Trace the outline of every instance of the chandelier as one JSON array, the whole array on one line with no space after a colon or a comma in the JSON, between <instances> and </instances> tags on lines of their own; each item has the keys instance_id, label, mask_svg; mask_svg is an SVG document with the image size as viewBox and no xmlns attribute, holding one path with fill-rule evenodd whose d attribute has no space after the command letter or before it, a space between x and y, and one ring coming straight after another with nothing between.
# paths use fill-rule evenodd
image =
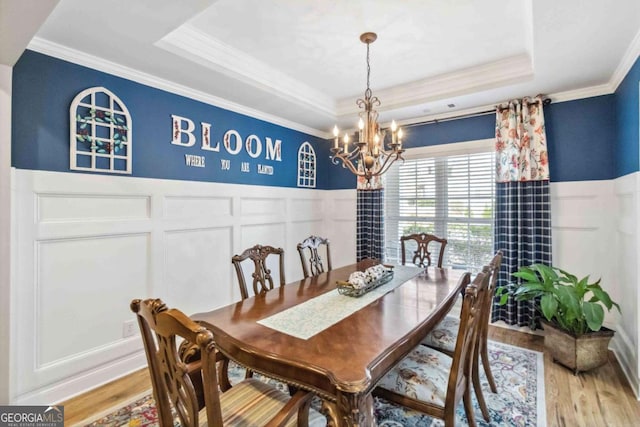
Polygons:
<instances>
[{"instance_id":1,"label":"chandelier","mask_svg":"<svg viewBox=\"0 0 640 427\"><path fill-rule=\"evenodd\" d=\"M334 164L339 164L342 160L343 167L347 167L354 174L365 179L368 187L371 187L371 178L384 174L395 160L402 159L402 129L398 127L393 120L390 126L391 136L390 144L384 144L387 130L381 129L378 123L378 114L374 107L381 105L380 99L372 95L370 87L370 74L369 45L377 39L377 35L372 32L367 32L360 35L360 40L367 45L367 85L364 96L356 101L357 106L362 110L359 114L357 141L350 142L348 133L345 133L340 143L338 126L334 126L333 132L334 138L334 144L331 150L332 154L331 159Z\"/></svg>"}]
</instances>

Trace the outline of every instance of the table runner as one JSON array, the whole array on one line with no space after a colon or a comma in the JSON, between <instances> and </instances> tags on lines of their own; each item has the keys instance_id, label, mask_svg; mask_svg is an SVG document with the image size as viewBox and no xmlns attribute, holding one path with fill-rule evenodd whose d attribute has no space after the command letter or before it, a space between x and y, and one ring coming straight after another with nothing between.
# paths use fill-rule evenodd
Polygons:
<instances>
[{"instance_id":1,"label":"table runner","mask_svg":"<svg viewBox=\"0 0 640 427\"><path fill-rule=\"evenodd\" d=\"M289 335L306 340L318 333L335 324L379 298L388 292L421 273L425 269L408 266L394 266L394 276L390 282L375 289L360 297L355 298L339 294L337 289L331 291L271 316L257 321L259 324Z\"/></svg>"}]
</instances>

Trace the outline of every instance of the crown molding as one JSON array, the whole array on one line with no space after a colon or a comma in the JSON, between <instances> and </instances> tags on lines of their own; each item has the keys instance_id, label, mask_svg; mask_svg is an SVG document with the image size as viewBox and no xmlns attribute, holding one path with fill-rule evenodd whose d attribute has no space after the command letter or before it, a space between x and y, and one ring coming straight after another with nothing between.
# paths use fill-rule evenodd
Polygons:
<instances>
[{"instance_id":1,"label":"crown molding","mask_svg":"<svg viewBox=\"0 0 640 427\"><path fill-rule=\"evenodd\" d=\"M408 106L418 103L422 103L470 93L472 91L481 91L497 87L521 82L532 79L534 75L530 57L526 54L522 54L458 71L424 79L396 87L376 91L378 97L385 100L385 104L380 107L378 111L385 111ZM337 113L338 117L352 115L358 110L354 108L353 98L347 98L337 101Z\"/></svg>"},{"instance_id":2,"label":"crown molding","mask_svg":"<svg viewBox=\"0 0 640 427\"><path fill-rule=\"evenodd\" d=\"M612 88L612 93L616 91L619 86L640 55L640 30L638 32L625 52L618 66L612 76L609 83Z\"/></svg>"},{"instance_id":3,"label":"crown molding","mask_svg":"<svg viewBox=\"0 0 640 427\"><path fill-rule=\"evenodd\" d=\"M199 101L231 111L314 136L325 139L330 138L330 133L322 131L263 112L198 90L163 79L147 73L106 60L96 56L60 45L35 36L26 48L34 51L83 66L107 73L139 83Z\"/></svg>"},{"instance_id":4,"label":"crown molding","mask_svg":"<svg viewBox=\"0 0 640 427\"><path fill-rule=\"evenodd\" d=\"M610 82L600 85L555 93L546 96L555 103L564 102L587 98L612 94L615 90Z\"/></svg>"},{"instance_id":5,"label":"crown molding","mask_svg":"<svg viewBox=\"0 0 640 427\"><path fill-rule=\"evenodd\" d=\"M295 79L241 51L210 36L190 25L183 25L165 36L155 43L156 46L232 78L307 108L311 108L330 117L335 117L335 101L326 94L307 85Z\"/></svg>"}]
</instances>

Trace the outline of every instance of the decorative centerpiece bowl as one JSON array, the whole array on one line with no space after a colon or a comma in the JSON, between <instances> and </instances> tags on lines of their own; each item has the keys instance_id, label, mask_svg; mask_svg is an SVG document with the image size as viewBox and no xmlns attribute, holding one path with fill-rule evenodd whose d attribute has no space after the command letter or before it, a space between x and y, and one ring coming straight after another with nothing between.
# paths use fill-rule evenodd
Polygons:
<instances>
[{"instance_id":1,"label":"decorative centerpiece bowl","mask_svg":"<svg viewBox=\"0 0 640 427\"><path fill-rule=\"evenodd\" d=\"M340 294L352 297L359 297L382 285L386 284L392 279L394 274L391 266L378 264L368 268L363 272L358 271L351 274L348 281L337 281L337 289Z\"/></svg>"}]
</instances>

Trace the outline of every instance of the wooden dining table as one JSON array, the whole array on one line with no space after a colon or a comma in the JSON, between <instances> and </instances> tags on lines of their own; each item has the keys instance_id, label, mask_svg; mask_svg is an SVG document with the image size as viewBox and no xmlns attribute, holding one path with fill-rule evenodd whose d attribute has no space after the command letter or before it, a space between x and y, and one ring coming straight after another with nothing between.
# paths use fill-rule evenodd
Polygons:
<instances>
[{"instance_id":1,"label":"wooden dining table","mask_svg":"<svg viewBox=\"0 0 640 427\"><path fill-rule=\"evenodd\" d=\"M371 266L373 262L369 260L346 266L286 285L224 307L190 316L213 332L219 350L232 360L255 371L297 387L312 391L323 399L322 412L328 417L329 425L370 427L376 425L373 410L372 391L378 381L416 346L454 305L459 291L457 287L462 271L429 267L410 271L403 267L405 276L412 276L390 291L336 323L327 327L306 340L258 323L264 319L310 301L328 292L335 292L337 281L346 281L351 273Z\"/></svg>"}]
</instances>

